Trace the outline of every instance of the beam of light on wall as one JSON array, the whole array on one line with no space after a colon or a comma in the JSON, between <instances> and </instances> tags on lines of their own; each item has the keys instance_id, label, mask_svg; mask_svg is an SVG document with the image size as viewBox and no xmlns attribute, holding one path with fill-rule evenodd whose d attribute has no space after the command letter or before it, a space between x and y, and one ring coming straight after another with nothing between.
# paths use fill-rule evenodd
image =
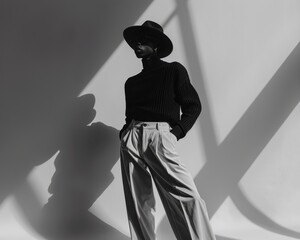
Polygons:
<instances>
[{"instance_id":1,"label":"beam of light on wall","mask_svg":"<svg viewBox=\"0 0 300 240\"><path fill-rule=\"evenodd\" d=\"M291 1L288 3L281 1L262 1L264 2L253 1L249 2L232 0L228 1L216 1L190 1L190 11L197 30L195 34L199 42L199 56L201 56L205 84L207 85L208 100L213 117L213 120L219 143L223 140L240 118L251 103L271 78L278 68L296 45L300 39L299 18L299 2Z\"/></svg>"},{"instance_id":2,"label":"beam of light on wall","mask_svg":"<svg viewBox=\"0 0 300 240\"><path fill-rule=\"evenodd\" d=\"M300 231L299 224L300 208L297 203L300 201L300 188L299 184L300 180L300 176L296 170L300 168L299 155L300 157L300 143L299 139L300 129L299 119L300 113L300 105L298 105L286 120L273 138L244 176L239 183L240 187L250 202L258 209L271 219L281 225L296 231ZM252 180L256 179L260 184ZM291 198L287 198L287 196L294 196Z\"/></svg>"},{"instance_id":3,"label":"beam of light on wall","mask_svg":"<svg viewBox=\"0 0 300 240\"><path fill-rule=\"evenodd\" d=\"M214 228L215 233L219 236L225 237L231 240L254 240L252 239L261 240L294 240L298 239L285 236L280 234L276 234L265 230L264 228L257 225L248 220L236 207L229 196L223 203L221 208L214 216L211 220L211 222Z\"/></svg>"},{"instance_id":4,"label":"beam of light on wall","mask_svg":"<svg viewBox=\"0 0 300 240\"><path fill-rule=\"evenodd\" d=\"M20 210L17 203L15 202L14 197L10 197L5 200L5 201L0 207L0 239L6 240L20 240L18 239L27 240L35 240L40 239L40 235L39 237L34 230L33 231L29 225L25 222L24 222L23 218L20 214Z\"/></svg>"},{"instance_id":5,"label":"beam of light on wall","mask_svg":"<svg viewBox=\"0 0 300 240\"><path fill-rule=\"evenodd\" d=\"M38 199L41 203L41 204L45 204L50 196L49 191L48 193L48 188L51 182L51 179L55 171L54 162L55 159L59 153L58 151L56 154L43 164L39 166L34 168L29 175L27 179L28 179L28 183L31 184L32 187Z\"/></svg>"}]
</instances>

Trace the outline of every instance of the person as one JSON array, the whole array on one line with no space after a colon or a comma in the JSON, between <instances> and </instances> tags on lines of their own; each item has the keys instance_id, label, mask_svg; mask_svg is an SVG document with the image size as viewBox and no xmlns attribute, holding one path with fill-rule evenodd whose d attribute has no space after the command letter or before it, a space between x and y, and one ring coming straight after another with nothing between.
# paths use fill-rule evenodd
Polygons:
<instances>
[{"instance_id":1,"label":"person","mask_svg":"<svg viewBox=\"0 0 300 240\"><path fill-rule=\"evenodd\" d=\"M180 159L176 149L176 142L184 137L192 127L201 112L201 103L198 95L190 81L187 71L184 66L177 62L169 63L160 59L169 55L173 49L172 41L164 32L162 27L157 23L149 20L140 25L127 27L123 33L124 39L134 51L137 58L142 60L143 69L140 73L127 79L125 86L126 116L124 125L119 134L121 142L120 153L122 177L125 198L131 238L133 240L156 240L154 211L155 205L152 182L154 182L157 189L172 228L177 239L182 240L216 240L210 225L205 203L199 194L191 175Z\"/></svg>"}]
</instances>

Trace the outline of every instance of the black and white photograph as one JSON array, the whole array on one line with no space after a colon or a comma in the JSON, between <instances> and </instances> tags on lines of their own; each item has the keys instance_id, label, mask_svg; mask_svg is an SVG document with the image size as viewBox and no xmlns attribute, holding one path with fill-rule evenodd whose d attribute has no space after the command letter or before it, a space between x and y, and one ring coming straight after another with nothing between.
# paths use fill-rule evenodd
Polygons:
<instances>
[{"instance_id":1,"label":"black and white photograph","mask_svg":"<svg viewBox=\"0 0 300 240\"><path fill-rule=\"evenodd\" d=\"M0 240L300 240L300 4L298 0L86 0L0 0Z\"/></svg>"}]
</instances>

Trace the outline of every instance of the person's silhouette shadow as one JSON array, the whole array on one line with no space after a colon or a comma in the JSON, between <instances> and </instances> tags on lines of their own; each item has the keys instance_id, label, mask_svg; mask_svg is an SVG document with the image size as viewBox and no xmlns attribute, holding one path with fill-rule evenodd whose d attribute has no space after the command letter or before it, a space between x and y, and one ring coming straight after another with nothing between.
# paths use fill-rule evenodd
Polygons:
<instances>
[{"instance_id":1,"label":"person's silhouette shadow","mask_svg":"<svg viewBox=\"0 0 300 240\"><path fill-rule=\"evenodd\" d=\"M117 130L100 122L89 124L94 119L95 113L93 109L94 101L94 96L89 94L78 98L75 102L70 119L69 123L73 123L67 129L66 135L60 145L60 151L55 160L55 172L48 190L51 195L43 209L41 217L41 227L43 235L50 239L94 239L105 236L113 237L114 239L127 238L91 214L88 210L113 180L113 176L110 170L117 161L119 156L119 142Z\"/></svg>"}]
</instances>

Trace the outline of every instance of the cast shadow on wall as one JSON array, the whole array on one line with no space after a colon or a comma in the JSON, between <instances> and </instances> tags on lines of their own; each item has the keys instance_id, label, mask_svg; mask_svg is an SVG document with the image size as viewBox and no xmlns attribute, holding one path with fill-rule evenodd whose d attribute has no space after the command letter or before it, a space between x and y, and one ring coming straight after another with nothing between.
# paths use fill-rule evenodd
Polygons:
<instances>
[{"instance_id":1,"label":"cast shadow on wall","mask_svg":"<svg viewBox=\"0 0 300 240\"><path fill-rule=\"evenodd\" d=\"M247 198L239 187L238 183L248 169L271 139L299 102L300 98L300 71L298 65L300 58L300 43L295 47L292 52L280 67L266 86L261 92L221 144L217 144L217 139L213 125L212 116L210 112L207 94L205 91L205 85L202 75L200 58L195 50L197 46L193 30L193 26L188 7L187 2L178 0L176 9L164 25L166 25L174 16L178 16L178 22L180 27L191 75L204 107L200 119L200 124L207 162L195 178L195 182L200 192L207 204L209 214L213 215L218 209L227 197L231 197L234 203L241 213L247 218L255 224L269 231L279 234L300 239L300 233L282 226L268 217L253 205ZM171 233L166 218L159 225L158 232L167 236ZM221 236L217 236L217 240L235 240Z\"/></svg>"},{"instance_id":2,"label":"cast shadow on wall","mask_svg":"<svg viewBox=\"0 0 300 240\"><path fill-rule=\"evenodd\" d=\"M196 184L207 203L209 213L214 214L218 209L226 198L230 197L233 202L240 212L249 220L255 224L268 231L290 237L300 239L300 232L285 227L276 222L254 206L245 195L243 191L239 186L239 182L244 175L273 137L290 114L300 101L300 70L298 66L300 58L300 44L298 43L267 84L257 97L251 104L237 123L221 143L217 144L216 135L212 123L212 118L209 109L204 110L203 117L200 122L207 159L207 162L195 179ZM200 63L199 58L191 52L193 39L186 41L191 48L188 52L190 53L193 76L202 76L201 72L195 63ZM202 77L197 83L201 98L205 106L209 106ZM184 36L194 36L188 33L188 27L185 27L185 32ZM182 24L187 24L188 20Z\"/></svg>"},{"instance_id":3,"label":"cast shadow on wall","mask_svg":"<svg viewBox=\"0 0 300 240\"><path fill-rule=\"evenodd\" d=\"M82 96L75 98L64 111L63 122L60 134L60 140L56 145L59 152L54 160L55 172L52 177L48 191L51 195L43 207L38 200L36 194L28 183L23 184L15 193L16 200L31 228L48 240L85 240L108 239L125 240L129 238L124 235L89 212L89 209L111 183L114 178L111 172L112 167L115 165L119 158L119 130L99 122L92 122L96 114L93 108L95 101L95 96L91 94L87 94Z\"/></svg>"},{"instance_id":4,"label":"cast shadow on wall","mask_svg":"<svg viewBox=\"0 0 300 240\"><path fill-rule=\"evenodd\" d=\"M65 136L77 121L69 116L71 107L78 103L76 98L119 45L123 39L122 32L125 27L133 24L152 2L151 0L129 1L116 0L104 1L75 1L71 0L61 1L43 1L31 0L25 1L5 0L0 2L0 35L0 64L1 68L0 75L0 103L1 119L0 132L0 204L10 196L14 197L24 215L25 221L32 222L34 212L38 212L38 199L34 190L26 180L33 168L44 163L54 155L59 149ZM92 129L107 136L114 136L115 130L100 123L88 127L90 133ZM57 162L58 171L62 171L70 156L66 156L67 152L67 142ZM105 175L103 170L111 170L107 168L102 170L103 176L100 180L107 181L104 177L111 177L109 174ZM55 200L55 204L62 204L62 201ZM58 191L57 187L53 184L53 191ZM90 101L83 98L79 101ZM93 196L88 196L90 202ZM101 102L101 96L97 97Z\"/></svg>"},{"instance_id":5,"label":"cast shadow on wall","mask_svg":"<svg viewBox=\"0 0 300 240\"><path fill-rule=\"evenodd\" d=\"M59 147L60 151L55 160L55 172L48 190L52 194L47 203L43 209L38 230L48 239L54 240L83 239L89 240L104 239L126 239L126 236L120 233L93 215L88 210L110 184L114 178L111 172L112 167L117 161L119 157L119 143L118 130L108 126L100 122L96 122L88 125L94 116L95 111L93 109L94 96L90 94L77 98L74 105L76 107L71 109L72 114L69 115L72 125L68 126L68 130L64 138Z\"/></svg>"},{"instance_id":6,"label":"cast shadow on wall","mask_svg":"<svg viewBox=\"0 0 300 240\"><path fill-rule=\"evenodd\" d=\"M195 179L197 185L207 201L210 214L214 214L225 200L229 196L237 208L246 218L255 224L268 231L290 237L300 239L300 232L290 229L281 225L266 215L252 203L248 199L243 190L239 185L240 181L250 167L255 161L300 101L300 71L298 65L300 58L300 44L298 44L252 103L226 137L219 145L209 142L214 135L213 130L206 127L211 124L208 117L202 121L203 137L204 141L207 136L206 146L207 162ZM210 186L205 186L208 181Z\"/></svg>"},{"instance_id":7,"label":"cast shadow on wall","mask_svg":"<svg viewBox=\"0 0 300 240\"><path fill-rule=\"evenodd\" d=\"M8 196L12 195L17 187L21 184L33 167L43 163L57 152L57 142L60 138L60 133L64 131L62 122L65 116L65 110L68 106L80 93L119 45L123 39L122 34L123 29L129 25L133 24L152 1L145 0L137 1L132 0L128 1L115 0L109 1L42 1L30 0L23 2L13 0L0 2L0 35L0 64L1 68L0 75L1 82L0 107L1 114L0 137L0 204Z\"/></svg>"}]
</instances>

